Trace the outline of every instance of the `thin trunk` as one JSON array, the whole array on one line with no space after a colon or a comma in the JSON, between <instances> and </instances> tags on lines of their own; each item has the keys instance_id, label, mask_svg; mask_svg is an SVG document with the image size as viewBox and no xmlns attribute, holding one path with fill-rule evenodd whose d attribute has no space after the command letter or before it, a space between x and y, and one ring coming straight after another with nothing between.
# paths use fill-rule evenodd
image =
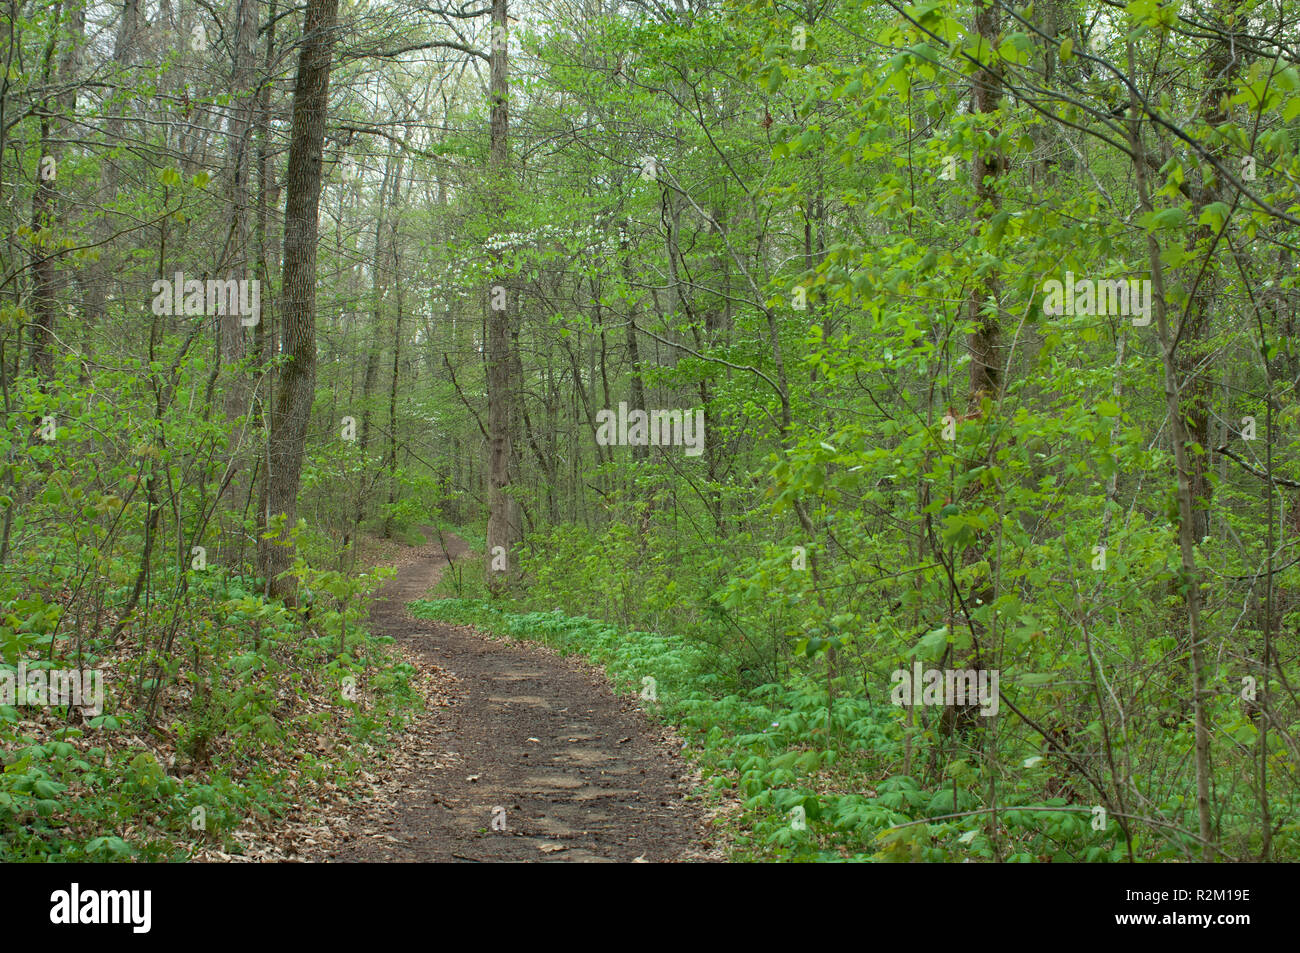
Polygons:
<instances>
[{"instance_id":1,"label":"thin trunk","mask_svg":"<svg viewBox=\"0 0 1300 953\"><path fill-rule=\"evenodd\" d=\"M965 302L965 321L973 327L969 336L970 366L966 416L976 421L970 427L977 430L985 401L996 404L1001 394L1002 372L998 346L1001 331L998 278L994 273L974 281ZM1001 152L977 150L972 160L973 210L971 234L977 237L1000 206L998 183L1004 165ZM998 116L1002 94L1002 77L996 65L982 65L972 76L972 111L979 116ZM986 540L981 540L963 552L963 563L969 565L986 560L994 567L986 582L966 597L965 606L992 604L996 596L991 580L997 577L996 560ZM945 706L941 718L941 732L946 737L978 727L978 705L955 705ZM992 637L983 627L969 619L972 649L963 667L978 670L994 665ZM995 49L999 27L997 12L992 0L977 0L974 9L974 30L982 39L981 47ZM995 732L984 734L984 758L993 778L994 762L987 747L994 742ZM985 831L996 844L996 825L991 817ZM996 140L998 128L989 128L986 138ZM974 493L979 483L970 484Z\"/></svg>"},{"instance_id":2,"label":"thin trunk","mask_svg":"<svg viewBox=\"0 0 1300 953\"><path fill-rule=\"evenodd\" d=\"M393 520L391 507L397 501L397 450L398 446L397 427L397 397L400 375L401 339L402 318L401 309L401 288L399 283L397 290L396 312L394 318L394 330L392 342L392 371L389 394L388 414L389 432L389 450L387 460L387 468L389 480L388 502L390 509L385 521L383 533L385 537L391 537Z\"/></svg>"},{"instance_id":3,"label":"thin trunk","mask_svg":"<svg viewBox=\"0 0 1300 953\"><path fill-rule=\"evenodd\" d=\"M630 222L624 218L620 231L620 253L623 279L628 289L628 319L626 327L626 344L631 370L629 410L646 410L644 386L639 348L637 323L639 294L633 286L633 276L629 245ZM649 444L638 444L633 446L633 460L645 461L649 455Z\"/></svg>"},{"instance_id":4,"label":"thin trunk","mask_svg":"<svg viewBox=\"0 0 1300 953\"><path fill-rule=\"evenodd\" d=\"M1180 407L1178 375L1178 339L1171 333L1166 312L1163 268L1159 246L1153 233L1148 232L1147 242L1152 284L1152 296L1161 353L1166 406L1173 431L1173 446L1177 471L1177 496L1179 515L1178 539L1181 559L1181 586L1186 594L1195 733L1194 747L1199 835L1204 845L1212 845L1210 798L1209 732L1206 716L1205 673L1200 614L1200 587L1194 530L1195 495L1193 485L1193 469L1188 446L1192 438ZM1135 91L1130 87L1129 137L1139 201L1144 212L1151 214L1154 210L1146 177L1145 157L1140 134L1141 109ZM1128 45L1129 72L1135 74L1135 55L1131 41Z\"/></svg>"},{"instance_id":5,"label":"thin trunk","mask_svg":"<svg viewBox=\"0 0 1300 953\"><path fill-rule=\"evenodd\" d=\"M359 457L363 462L370 446L372 413L371 400L378 374L381 355L379 331L383 323L383 299L386 293L388 272L384 266L385 258L383 252L385 224L388 207L388 195L394 169L394 155L391 149L385 161L384 174L379 194L380 202L374 235L374 266L372 288L372 323L362 387L362 400L359 442ZM364 517L366 488L364 480L358 489L353 522L358 528Z\"/></svg>"},{"instance_id":6,"label":"thin trunk","mask_svg":"<svg viewBox=\"0 0 1300 953\"><path fill-rule=\"evenodd\" d=\"M1213 447L1211 431L1214 380L1204 363L1217 281L1212 267L1196 275L1191 302L1175 332L1178 343L1177 372L1182 384L1181 412L1186 420L1189 437L1206 452L1192 454L1190 479L1194 503L1191 532L1197 545L1208 536L1213 489L1210 477L1213 459L1208 451ZM1246 50L1250 48L1249 37L1239 32L1217 32L1209 47L1205 74L1207 85L1199 110L1209 128L1215 131L1232 119L1223 104L1236 92ZM1223 198L1223 184L1216 178L1194 190L1190 221L1199 221L1205 207ZM1194 253L1197 248L1208 248L1211 255L1221 236L1207 224L1191 230L1186 249ZM1214 3L1217 19L1226 24L1246 21L1237 0ZM1226 145L1211 150L1222 159L1227 155Z\"/></svg>"},{"instance_id":7,"label":"thin trunk","mask_svg":"<svg viewBox=\"0 0 1300 953\"><path fill-rule=\"evenodd\" d=\"M117 33L114 40L112 82L105 92L104 101L110 104L110 112L105 124L105 147L110 150L123 143L125 123L122 93L128 82L127 72L135 57L135 50L140 32L140 17L139 0L123 0ZM105 258L87 263L83 270L85 326L82 333L88 333L106 317L106 303L110 269ZM100 161L100 185L98 202L105 211L97 220L95 233L98 240L108 241L113 232L108 210L115 205L121 177L116 160L109 153Z\"/></svg>"},{"instance_id":8,"label":"thin trunk","mask_svg":"<svg viewBox=\"0 0 1300 953\"><path fill-rule=\"evenodd\" d=\"M254 59L258 23L257 8L253 0L236 0L231 88L234 95L228 129L228 185L231 202L231 217L229 229L230 253L227 257L231 278L242 280L250 278L250 169L252 165L252 146L253 119L256 102ZM220 365L228 367L243 361L247 354L244 326L239 315L219 316ZM243 372L227 378L223 398L225 413L229 421L242 416L248 411L248 380ZM237 475L230 482L231 492L237 492L243 481ZM237 461L232 464L236 473L242 468Z\"/></svg>"},{"instance_id":9,"label":"thin trunk","mask_svg":"<svg viewBox=\"0 0 1300 953\"><path fill-rule=\"evenodd\" d=\"M257 161L258 179L256 234L258 256L257 271L263 288L261 318L254 330L254 349L261 378L254 397L254 409L259 428L258 443L260 450L256 507L257 539L266 534L268 510L269 437L267 409L272 406L276 376L270 365L275 329L274 297L269 276L280 268L280 254L277 234L269 219L279 203L279 185L270 159L271 83L265 80L259 91L258 113L256 134L258 143ZM269 76L276 56L275 42L276 0L270 0L263 76ZM270 592L268 579L263 592Z\"/></svg>"},{"instance_id":10,"label":"thin trunk","mask_svg":"<svg viewBox=\"0 0 1300 953\"><path fill-rule=\"evenodd\" d=\"M57 194L56 190L58 154L52 139L52 124L49 117L50 103L48 99L40 104L40 150L32 208L32 226L31 305L33 316L31 351L31 365L42 384L49 382L53 376L53 352L55 340L55 259L53 251L58 245L55 237ZM43 54L41 73L42 85L48 90L52 85L55 53L62 20L62 3L55 6L54 25Z\"/></svg>"}]
</instances>

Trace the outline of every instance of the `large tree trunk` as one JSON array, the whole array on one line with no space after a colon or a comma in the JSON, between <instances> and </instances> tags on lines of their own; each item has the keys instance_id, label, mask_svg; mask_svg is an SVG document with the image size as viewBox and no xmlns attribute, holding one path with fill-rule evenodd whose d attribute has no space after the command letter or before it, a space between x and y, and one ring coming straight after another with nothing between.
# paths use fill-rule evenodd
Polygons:
<instances>
[{"instance_id":1,"label":"large tree trunk","mask_svg":"<svg viewBox=\"0 0 1300 953\"><path fill-rule=\"evenodd\" d=\"M487 579L490 591L497 594L504 590L512 568L510 562L513 540L510 499L508 495L510 451L510 343L508 309L500 307L500 298L491 291L493 286L502 286L507 307L509 296L505 281L494 279L489 286L487 298L487 387L489 410L489 443L487 555ZM509 174L508 145L507 0L492 0L492 41L490 55L490 84L491 100L490 133L491 141L489 185L497 212L503 214L506 179Z\"/></svg>"},{"instance_id":2,"label":"large tree trunk","mask_svg":"<svg viewBox=\"0 0 1300 953\"><path fill-rule=\"evenodd\" d=\"M310 413L314 395L316 365L315 310L316 253L324 135L338 0L308 0L294 94L291 142L287 169L281 321L282 351L288 359L280 376L270 419L267 519L285 516L286 532L296 523L296 504ZM296 585L291 577L276 578L290 566L291 547L283 540L263 542L262 565L272 595L293 601Z\"/></svg>"}]
</instances>

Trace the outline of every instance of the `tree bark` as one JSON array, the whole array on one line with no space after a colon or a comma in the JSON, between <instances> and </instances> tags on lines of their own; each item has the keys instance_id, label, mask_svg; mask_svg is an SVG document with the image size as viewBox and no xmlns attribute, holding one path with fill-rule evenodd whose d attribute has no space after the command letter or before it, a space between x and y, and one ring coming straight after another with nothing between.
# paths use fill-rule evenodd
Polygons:
<instances>
[{"instance_id":1,"label":"tree bark","mask_svg":"<svg viewBox=\"0 0 1300 953\"><path fill-rule=\"evenodd\" d=\"M257 8L252 0L236 0L236 5L231 86L234 96L228 128L228 183L231 206L228 260L231 278L242 280L250 278L250 175L252 152L253 115L256 104L254 58L258 23ZM220 365L227 367L243 361L247 353L244 328L239 315L219 315ZM248 408L248 381L243 372L226 377L223 399L225 414L231 420L244 415ZM229 484L233 492L243 483L237 475ZM238 472L239 464L233 461L232 465Z\"/></svg>"},{"instance_id":2,"label":"tree bark","mask_svg":"<svg viewBox=\"0 0 1300 953\"><path fill-rule=\"evenodd\" d=\"M628 319L626 327L626 344L631 371L630 378L630 397L629 410L646 410L645 396L637 328L639 293L633 286L633 275L630 254L630 221L624 217L620 230L620 253L622 274L628 289ZM632 447L634 460L641 461L648 459L649 445L636 445Z\"/></svg>"},{"instance_id":3,"label":"tree bark","mask_svg":"<svg viewBox=\"0 0 1300 953\"><path fill-rule=\"evenodd\" d=\"M1174 330L1178 345L1177 370L1181 383L1181 406L1190 439L1202 448L1205 453L1193 453L1189 459L1191 488L1194 502L1191 532L1197 546L1208 535L1213 492L1209 476L1214 463L1210 450L1215 444L1211 433L1214 380L1204 365L1206 340L1209 334L1217 281L1214 268L1197 275L1193 289L1193 298L1182 321ZM1236 91L1245 53L1250 47L1249 37L1239 32L1218 32L1208 47L1205 77L1208 86L1198 108L1208 126L1216 129L1231 121L1223 103ZM1213 180L1194 190L1190 220L1198 222L1205 207L1223 198L1223 183ZM1208 224L1193 229L1187 243L1187 250L1193 253L1198 247L1211 249L1205 254L1210 255L1220 238ZM1223 23L1239 22L1243 15L1236 0L1224 0L1214 4L1216 16ZM1226 146L1221 145L1211 150L1221 158L1227 154Z\"/></svg>"},{"instance_id":4,"label":"tree bark","mask_svg":"<svg viewBox=\"0 0 1300 953\"><path fill-rule=\"evenodd\" d=\"M296 505L316 376L315 291L319 201L321 192L323 145L338 0L309 0L304 15L303 37L293 98L291 143L287 168L281 320L282 353L288 358L280 376L270 420L268 455L268 522L279 516L285 517L285 532L278 541L263 541L261 562L272 595L293 603L297 587L292 577L279 578L291 564L292 543L284 537L296 521Z\"/></svg>"},{"instance_id":5,"label":"tree bark","mask_svg":"<svg viewBox=\"0 0 1300 953\"><path fill-rule=\"evenodd\" d=\"M53 378L53 352L55 337L55 294L56 290L55 259L52 251L56 246L54 228L56 224L58 151L52 139L52 124L49 117L50 103L47 98L41 105L40 138L40 155L37 160L36 183L32 204L32 225L31 303L34 320L32 325L31 360L33 370L43 385ZM62 3L55 7L54 26L43 54L41 72L42 84L47 90L52 86L55 54L62 21Z\"/></svg>"},{"instance_id":6,"label":"tree bark","mask_svg":"<svg viewBox=\"0 0 1300 953\"><path fill-rule=\"evenodd\" d=\"M505 281L493 279L487 294L487 370L486 377L489 411L489 445L487 553L487 583L493 595L503 592L511 574L511 550L513 543L510 499L508 495L510 450L510 420L509 289L505 288L506 308L493 308L500 301L492 291L493 286L505 286ZM504 195L509 168L508 145L508 111L507 0L491 0L492 40L490 55L490 187L498 222L504 211Z\"/></svg>"}]
</instances>

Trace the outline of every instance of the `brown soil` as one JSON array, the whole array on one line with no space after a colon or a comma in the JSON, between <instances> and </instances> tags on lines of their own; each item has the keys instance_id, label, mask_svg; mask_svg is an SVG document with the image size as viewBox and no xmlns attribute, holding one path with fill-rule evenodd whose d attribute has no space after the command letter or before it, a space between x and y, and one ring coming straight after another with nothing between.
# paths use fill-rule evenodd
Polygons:
<instances>
[{"instance_id":1,"label":"brown soil","mask_svg":"<svg viewBox=\"0 0 1300 953\"><path fill-rule=\"evenodd\" d=\"M693 790L700 780L680 758L681 742L667 730L648 721L635 696L616 696L600 670L537 645L490 638L468 628L412 618L404 606L433 587L450 560L435 542L398 555L399 575L386 586L371 613L371 632L393 636L420 673L435 706L415 723L402 741L391 771L379 777L371 798L352 806L313 859L343 861L496 861L645 862L719 859L720 853L707 842L706 807ZM453 560L467 553L462 540L446 539Z\"/></svg>"}]
</instances>

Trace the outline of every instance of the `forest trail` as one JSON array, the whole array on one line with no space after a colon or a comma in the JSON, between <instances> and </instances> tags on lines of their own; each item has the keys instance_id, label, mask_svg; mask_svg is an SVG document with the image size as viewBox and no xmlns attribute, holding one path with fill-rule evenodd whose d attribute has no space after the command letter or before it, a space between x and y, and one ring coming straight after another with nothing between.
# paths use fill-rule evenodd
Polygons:
<instances>
[{"instance_id":1,"label":"forest trail","mask_svg":"<svg viewBox=\"0 0 1300 953\"><path fill-rule=\"evenodd\" d=\"M492 640L469 628L413 618L405 604L425 595L451 561L468 551L463 541L447 536L445 553L434 534L432 544L405 552L396 578L388 583L371 611L371 632L396 638L424 674L455 685L447 693L447 705L416 721L404 765L381 784L375 799L348 821L347 843L319 859L374 862L479 861L651 862L717 859L704 844L704 803L691 797L690 768L679 757L680 742L650 722L632 699L615 696L602 672L576 658L564 658L542 645Z\"/></svg>"}]
</instances>

